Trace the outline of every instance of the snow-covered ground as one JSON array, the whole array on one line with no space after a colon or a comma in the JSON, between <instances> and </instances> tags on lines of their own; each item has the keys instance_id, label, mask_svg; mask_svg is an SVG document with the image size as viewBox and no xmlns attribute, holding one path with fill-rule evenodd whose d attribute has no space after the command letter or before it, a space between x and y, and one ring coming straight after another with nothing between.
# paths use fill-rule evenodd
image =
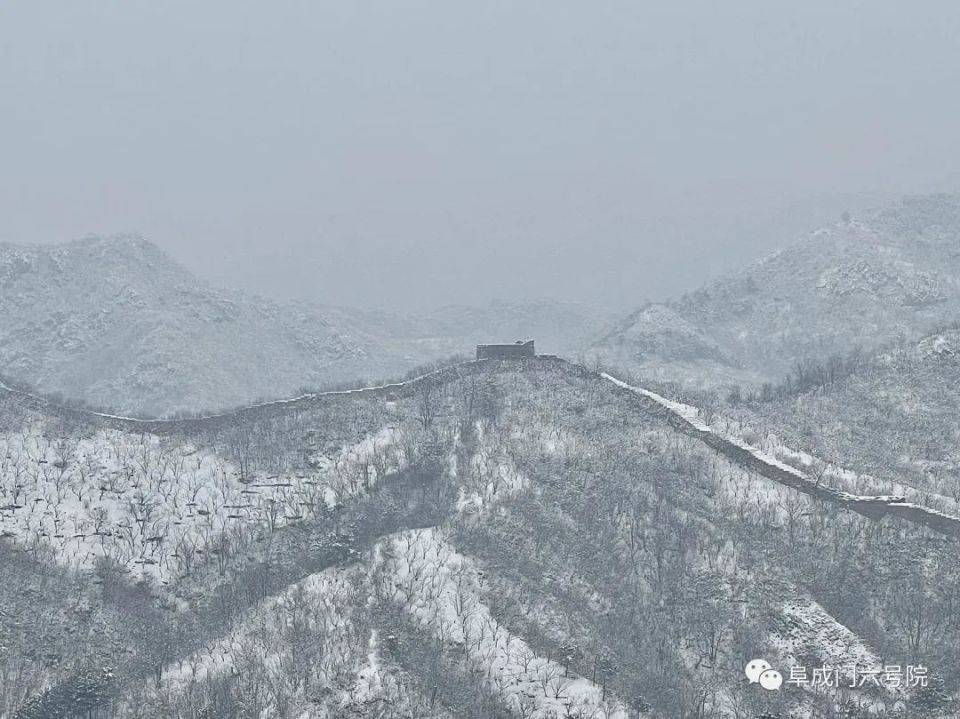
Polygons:
<instances>
[{"instance_id":1,"label":"snow-covered ground","mask_svg":"<svg viewBox=\"0 0 960 719\"><path fill-rule=\"evenodd\" d=\"M798 597L783 604L781 608L783 623L780 631L771 636L771 644L777 653L777 667L781 669L785 682L799 687L811 696L820 695L834 701L841 699L848 704L857 706L867 715L881 715L897 703L908 698L909 692L903 682L899 687L885 681L885 672L903 671L903 666L890 667L858 636L837 620L816 601ZM794 714L799 717L808 717L805 707L809 702L799 704Z\"/></svg>"},{"instance_id":2,"label":"snow-covered ground","mask_svg":"<svg viewBox=\"0 0 960 719\"><path fill-rule=\"evenodd\" d=\"M513 458L506 447L491 436L492 431L486 423L478 421L475 426L475 446L464 468L459 468L455 457L451 457L450 472L458 484L457 512L481 514L489 510L496 501L515 495L530 485L529 481L517 467Z\"/></svg>"},{"instance_id":3,"label":"snow-covered ground","mask_svg":"<svg viewBox=\"0 0 960 719\"><path fill-rule=\"evenodd\" d=\"M835 466L804 453L797 452L777 441L765 449L747 441L722 420L710 424L705 421L702 413L698 408L670 400L646 389L630 385L604 372L602 377L619 387L652 400L684 422L702 437L712 435L733 448L746 452L760 462L779 472L791 475L791 485L801 487L810 494L822 488L821 494L829 493L833 500L853 508L871 504L904 518L954 534L960 534L960 504L948 497L919 492L908 486L890 482L883 483L867 475L860 475L845 468ZM878 487L886 490L879 494L866 494L845 489L848 485L855 489ZM807 472L778 458L777 453L786 458L793 457ZM810 468L816 469L816 476L808 472ZM895 489L902 489L904 493L896 493Z\"/></svg>"},{"instance_id":4,"label":"snow-covered ground","mask_svg":"<svg viewBox=\"0 0 960 719\"><path fill-rule=\"evenodd\" d=\"M798 598L785 602L781 613L786 620L786 630L777 634L771 641L779 650L781 659L799 665L802 656L816 656L824 665L838 668L845 672L854 666L864 670L880 670L883 666L881 659L855 634L839 622L818 603L809 599Z\"/></svg>"},{"instance_id":5,"label":"snow-covered ground","mask_svg":"<svg viewBox=\"0 0 960 719\"><path fill-rule=\"evenodd\" d=\"M330 457L314 457L316 469L310 473L256 474L243 479L236 465L207 449L147 434L102 429L89 437L78 437L36 421L22 431L0 434L0 532L27 548L49 548L64 565L89 568L105 556L138 574L165 582L204 560L207 554L223 557L255 527L267 532L297 522L367 488L385 474L396 470L405 463L398 429L387 427Z\"/></svg>"},{"instance_id":6,"label":"snow-covered ground","mask_svg":"<svg viewBox=\"0 0 960 719\"><path fill-rule=\"evenodd\" d=\"M398 670L382 660L379 633L364 620L364 601L358 601L358 591L366 591L366 575L363 568L331 569L310 576L248 610L223 638L164 668L158 685L147 688L151 700L163 706L176 706L189 711L204 707L214 681L232 682L251 705L263 706L263 716L278 716L277 700L283 700L287 715L305 719L337 719L344 716L376 716L386 706L404 716L449 719L443 711L434 712ZM121 707L120 716L125 716L130 707Z\"/></svg>"},{"instance_id":7,"label":"snow-covered ground","mask_svg":"<svg viewBox=\"0 0 960 719\"><path fill-rule=\"evenodd\" d=\"M761 456L807 476L812 477L825 486L830 486L853 496L866 497L892 496L945 513L960 516L960 505L955 498L926 489L921 490L910 484L879 478L868 473L858 472L825 460L808 452L792 447L774 433L768 433L761 436L741 423L718 417L713 421L712 430L745 447L757 446Z\"/></svg>"},{"instance_id":8,"label":"snow-covered ground","mask_svg":"<svg viewBox=\"0 0 960 719\"><path fill-rule=\"evenodd\" d=\"M597 719L628 719L624 707L591 681L566 671L560 663L538 655L521 639L500 625L480 599L483 572L444 540L442 530L430 529L399 533L381 541L371 550L367 564L347 569L330 569L310 576L248 611L227 635L164 669L158 694L166 703L199 701L210 680L247 681L248 673L256 671L260 685L281 687L288 696L304 699L298 687L326 687L325 698L297 716L331 719L349 708L372 707L389 697L392 707L416 703L415 693L404 683L401 675L382 658L379 633L364 621L364 606L378 597L397 604L437 640L462 648L474 673L513 711L527 719L543 719L554 716L588 716ZM312 651L297 654L297 647L313 647Z\"/></svg>"},{"instance_id":9,"label":"snow-covered ground","mask_svg":"<svg viewBox=\"0 0 960 719\"><path fill-rule=\"evenodd\" d=\"M216 677L242 675L245 665L258 656L263 658L263 668L282 671L285 660L280 654L290 648L284 646L285 633L299 623L298 631L326 639L326 650L322 656L314 657L311 671L320 677L337 669L335 650L346 653L356 652L361 645L362 638L351 633L354 629L345 610L352 606L351 571L332 569L312 575L289 587L281 594L264 601L249 611L226 636L165 668L161 683L164 691L172 695L189 691L195 686Z\"/></svg>"},{"instance_id":10,"label":"snow-covered ground","mask_svg":"<svg viewBox=\"0 0 960 719\"><path fill-rule=\"evenodd\" d=\"M480 598L483 575L469 559L460 554L444 539L442 531L433 528L402 533L378 545L374 554L374 569L381 568L383 584L394 600L439 639L462 646L487 682L513 711L531 719L550 716L552 712L559 716L587 716L599 719L627 719L627 711L614 697L606 696L601 688L589 680L570 673L555 661L537 655L521 638L514 635L496 621Z\"/></svg>"}]
</instances>

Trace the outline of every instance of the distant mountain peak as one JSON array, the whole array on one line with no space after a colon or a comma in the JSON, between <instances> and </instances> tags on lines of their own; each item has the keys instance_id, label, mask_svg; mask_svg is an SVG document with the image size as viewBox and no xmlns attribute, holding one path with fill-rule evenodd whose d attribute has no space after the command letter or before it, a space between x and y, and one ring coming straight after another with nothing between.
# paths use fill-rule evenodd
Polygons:
<instances>
[{"instance_id":1,"label":"distant mountain peak","mask_svg":"<svg viewBox=\"0 0 960 719\"><path fill-rule=\"evenodd\" d=\"M221 408L294 393L306 387L402 374L416 365L472 350L476 342L531 336L553 353L572 352L585 345L606 318L599 310L544 301L539 303L503 302L484 308L459 307L416 318L340 307L321 307L304 302L282 303L236 291L216 288L199 279L153 243L136 235L91 236L58 245L0 245L0 374L34 385L39 391L56 392L119 411L150 415Z\"/></svg>"},{"instance_id":2,"label":"distant mountain peak","mask_svg":"<svg viewBox=\"0 0 960 719\"><path fill-rule=\"evenodd\" d=\"M631 315L593 348L610 361L665 378L702 386L779 379L799 360L846 352L854 347L876 348L901 336L917 337L960 316L960 196L905 197L901 202L813 231L793 243L711 283L664 304L675 316L647 308ZM678 352L685 362L677 363Z\"/></svg>"}]
</instances>

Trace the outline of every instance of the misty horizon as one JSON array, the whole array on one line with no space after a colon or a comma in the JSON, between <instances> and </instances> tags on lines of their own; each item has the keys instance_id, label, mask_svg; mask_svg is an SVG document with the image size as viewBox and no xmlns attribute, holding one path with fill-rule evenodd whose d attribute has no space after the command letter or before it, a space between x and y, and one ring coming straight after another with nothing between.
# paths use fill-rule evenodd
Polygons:
<instances>
[{"instance_id":1,"label":"misty horizon","mask_svg":"<svg viewBox=\"0 0 960 719\"><path fill-rule=\"evenodd\" d=\"M400 5L205 4L201 7L126 3L92 7L23 5L0 9L0 85L13 101L0 119L7 173L0 191L1 242L60 243L87 235L142 235L215 284L243 287L268 296L338 305L422 310L447 304L553 297L623 309L677 294L779 247L821 225L905 194L957 191L960 148L955 131L959 9L944 2L928 13L906 13L896 2L840 7L822 1L782 10L754 1L727 10L702 1L664 8L613 5L598 9L569 3L513 8L503 5L438 7L411 1Z\"/></svg>"},{"instance_id":2,"label":"misty horizon","mask_svg":"<svg viewBox=\"0 0 960 719\"><path fill-rule=\"evenodd\" d=\"M405 314L424 314L449 306L478 307L516 303L562 302L587 305L612 314L628 312L650 302L661 302L677 298L799 241L813 232L841 221L846 215L857 219L861 208L869 213L894 206L896 202L853 197L813 199L809 205L799 204L761 218L749 225L754 234L736 237L726 236L727 243L742 241L717 258L706 258L695 254L673 259L665 248L651 248L639 259L653 267L663 267L670 262L670 277L653 277L638 288L628 287L619 296L598 283L586 289L570 286L571 276L559 277L548 272L532 272L519 278L513 266L496 265L489 273L476 278L478 287L468 284L470 266L465 277L454 274L463 268L447 267L452 273L444 286L445 292L408 302L406 297L386 299L340 289L332 291L311 287L304 268L290 267L291 258L266 249L242 262L229 264L198 257L189 248L179 247L138 232L90 233L61 240L30 242L0 240L0 244L23 248L60 246L99 240L144 240L212 288L241 292L280 302L305 302L319 306L338 307ZM334 264L338 272L368 279L384 266L374 263L358 267L355 259L342 254ZM615 268L617 258L580 258L582 264L566 269L570 275L583 274L583 262L610 260L609 281L623 280L623 267ZM309 244L289 244L293 256L309 263L315 251ZM677 238L689 249L690 239ZM489 262L500 263L499 256Z\"/></svg>"}]
</instances>

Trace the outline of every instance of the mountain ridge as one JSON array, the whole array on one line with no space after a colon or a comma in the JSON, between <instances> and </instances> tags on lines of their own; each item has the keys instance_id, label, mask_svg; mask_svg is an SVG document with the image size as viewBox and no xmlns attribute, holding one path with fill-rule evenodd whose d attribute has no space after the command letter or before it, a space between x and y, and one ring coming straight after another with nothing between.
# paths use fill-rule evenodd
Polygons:
<instances>
[{"instance_id":1,"label":"mountain ridge","mask_svg":"<svg viewBox=\"0 0 960 719\"><path fill-rule=\"evenodd\" d=\"M54 246L0 244L0 372L44 392L55 392L122 412L168 414L234 406L266 396L289 395L305 387L401 374L413 366L472 349L474 342L512 340L518 332L535 334L556 351L569 351L585 338L603 313L577 305L544 301L528 305L503 303L484 308L447 307L432 315L417 317L363 309L315 306L305 302L280 303L238 290L220 289L200 280L151 242L135 236L89 237Z\"/></svg>"},{"instance_id":2,"label":"mountain ridge","mask_svg":"<svg viewBox=\"0 0 960 719\"><path fill-rule=\"evenodd\" d=\"M736 384L757 385L782 378L797 361L850 351L856 346L875 347L901 336L918 336L960 316L960 196L942 195L906 198L897 205L881 207L859 219L846 219L815 231L788 246L675 299L648 304L630 314L592 347L609 362L647 373L656 378L706 388Z\"/></svg>"},{"instance_id":3,"label":"mountain ridge","mask_svg":"<svg viewBox=\"0 0 960 719\"><path fill-rule=\"evenodd\" d=\"M280 716L492 719L545 719L568 713L607 719L810 714L838 719L849 701L881 710L897 698L925 719L946 718L956 706L956 680L937 667L953 666L960 626L948 610L957 576L954 543L901 519L878 520L815 502L726 459L673 423L689 410L639 398L636 392L554 359L523 362L474 362L472 372L448 371L443 382L420 382L409 391L339 395L281 414L266 413L161 436L97 422L63 422L0 395L0 461L13 470L0 475L19 502L0 511L7 551L42 567L23 582L0 582L0 596L20 620L9 650L25 670L3 674L3 701L17 719L34 719L108 704L117 717L216 716L277 706ZM808 660L839 667L882 668L885 661L909 661L914 641L929 660L932 688L895 691L869 686L837 693L788 687L772 693L743 681L744 662L761 655L782 669ZM918 598L940 631L914 640L903 602ZM860 579L873 588L865 608L860 583L842 582L855 555ZM74 574L50 574L58 567L95 580L63 592ZM64 654L56 663L30 661L37 651ZM87 646L75 639L89 630L102 640ZM84 611L62 611L65 596ZM929 577L913 560L922 551ZM49 591L35 591L42 575Z\"/></svg>"}]
</instances>

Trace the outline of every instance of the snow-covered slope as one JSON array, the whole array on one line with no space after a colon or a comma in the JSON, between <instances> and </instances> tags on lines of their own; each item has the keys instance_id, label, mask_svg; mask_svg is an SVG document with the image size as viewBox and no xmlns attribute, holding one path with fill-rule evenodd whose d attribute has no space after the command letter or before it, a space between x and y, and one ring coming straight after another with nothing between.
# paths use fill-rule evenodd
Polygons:
<instances>
[{"instance_id":1,"label":"snow-covered slope","mask_svg":"<svg viewBox=\"0 0 960 719\"><path fill-rule=\"evenodd\" d=\"M926 495L931 506L944 509L960 501L960 330L949 326L919 339L904 339L862 358L850 371L832 381L767 397L748 395L724 409L724 413L766 437L767 442L781 447L785 455L790 447L833 464L857 468L860 481L870 478L875 482L902 484L897 493Z\"/></svg>"},{"instance_id":2,"label":"snow-covered slope","mask_svg":"<svg viewBox=\"0 0 960 719\"><path fill-rule=\"evenodd\" d=\"M0 246L0 367L5 375L30 383L40 389L131 412L166 413L232 405L262 396L292 393L297 387L396 370L406 365L404 356L390 353L363 329L363 320L337 311L278 304L206 286L148 242L132 238L88 239L52 247Z\"/></svg>"},{"instance_id":3,"label":"snow-covered slope","mask_svg":"<svg viewBox=\"0 0 960 719\"><path fill-rule=\"evenodd\" d=\"M471 350L475 342L532 336L540 340L544 351L569 352L580 346L598 323L599 313L580 306L546 302L472 309L447 309L433 316L413 317L345 308L276 303L262 298L214 288L199 280L149 242L135 238L90 238L57 246L0 246L0 374L45 391L130 413L152 415L231 407L263 397L291 396L299 389L348 380L398 375L415 365Z\"/></svg>"},{"instance_id":4,"label":"snow-covered slope","mask_svg":"<svg viewBox=\"0 0 960 719\"><path fill-rule=\"evenodd\" d=\"M842 691L789 685L772 692L744 680L744 663L761 656L788 677L792 666L835 667L846 680L853 664L874 672L880 664L924 664L933 685L895 694L923 719L956 716L949 694L957 692L956 545L913 522L846 512L713 449L696 433L709 431L703 412L648 392L636 392L561 360L540 359L521 363L476 362L381 390L333 394L201 422L142 425L109 417L56 412L11 393L0 394L4 540L0 545L0 628L5 638L0 690L9 714L28 719L111 704L116 718L215 716L488 719L739 717L837 717L850 701L872 711L893 696L870 687ZM755 448L751 457L787 471L778 459Z\"/></svg>"},{"instance_id":5,"label":"snow-covered slope","mask_svg":"<svg viewBox=\"0 0 960 719\"><path fill-rule=\"evenodd\" d=\"M711 283L699 290L662 305L646 306L628 317L594 347L615 366L625 366L651 376L707 387L736 383L754 384L783 377L798 360L848 352L855 347L874 348L902 336L915 337L960 315L960 198L947 195L906 199L898 205L826 227L736 273Z\"/></svg>"}]
</instances>

